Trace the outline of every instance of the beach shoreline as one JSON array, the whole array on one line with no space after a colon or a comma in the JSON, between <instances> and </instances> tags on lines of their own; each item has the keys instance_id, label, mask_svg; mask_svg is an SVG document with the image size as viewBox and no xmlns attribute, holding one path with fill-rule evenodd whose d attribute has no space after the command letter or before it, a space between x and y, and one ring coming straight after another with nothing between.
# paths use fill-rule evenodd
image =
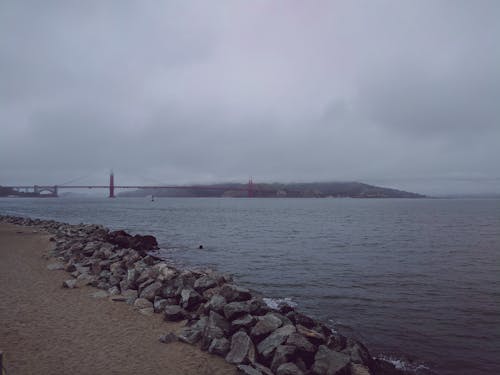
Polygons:
<instances>
[{"instance_id":1,"label":"beach shoreline","mask_svg":"<svg viewBox=\"0 0 500 375\"><path fill-rule=\"evenodd\" d=\"M46 266L54 262L49 253L52 246L49 240L50 235L31 227L0 223L0 282L1 287L0 322L0 348L4 353L4 364L9 374L136 374L140 373L157 374L211 374L232 375L236 373L235 367L225 362L222 358L200 351L197 347L175 342L166 345L159 342L158 337L169 332L177 332L181 327L180 323L163 321L159 315L146 316L138 313L133 307L123 303L110 301L106 298L95 298L91 296L99 289L89 286L72 289L61 288L62 282L69 278L65 270L49 271Z\"/></svg>"},{"instance_id":2,"label":"beach shoreline","mask_svg":"<svg viewBox=\"0 0 500 375\"><path fill-rule=\"evenodd\" d=\"M151 251L159 248L155 237L138 235L132 236L123 231L112 231L102 226L86 224L73 225L47 220L0 216L0 236L2 283L10 286L3 291L2 299L8 302L0 309L0 318L6 322L0 333L6 343L0 342L0 349L12 354L11 367L25 374L45 367L47 373L66 373L85 363L80 373L136 373L140 372L175 374L233 374L237 372L249 375L274 374L283 375L351 375L404 374L389 363L372 357L362 343L333 331L324 324L303 314L286 304L273 308L266 304L262 295L234 284L231 276L210 271L180 270L154 256Z\"/></svg>"}]
</instances>

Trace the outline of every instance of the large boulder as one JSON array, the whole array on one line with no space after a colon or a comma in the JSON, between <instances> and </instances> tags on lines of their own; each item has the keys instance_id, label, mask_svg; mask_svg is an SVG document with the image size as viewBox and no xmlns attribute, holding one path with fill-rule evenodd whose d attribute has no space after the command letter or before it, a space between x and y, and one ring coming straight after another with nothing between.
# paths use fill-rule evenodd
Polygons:
<instances>
[{"instance_id":1,"label":"large boulder","mask_svg":"<svg viewBox=\"0 0 500 375\"><path fill-rule=\"evenodd\" d=\"M193 289L189 288L184 288L181 292L181 298L180 303L182 307L188 310L191 310L196 309L203 300L203 297L197 292Z\"/></svg>"},{"instance_id":2,"label":"large boulder","mask_svg":"<svg viewBox=\"0 0 500 375\"><path fill-rule=\"evenodd\" d=\"M179 334L178 337L179 340L190 344L194 344L200 340L203 332L207 324L207 317L202 317L192 325L188 327L183 328Z\"/></svg>"},{"instance_id":3,"label":"large boulder","mask_svg":"<svg viewBox=\"0 0 500 375\"><path fill-rule=\"evenodd\" d=\"M231 302L226 304L223 308L224 315L228 320L232 320L249 312L249 307L247 303L243 302Z\"/></svg>"},{"instance_id":4,"label":"large boulder","mask_svg":"<svg viewBox=\"0 0 500 375\"><path fill-rule=\"evenodd\" d=\"M153 305L155 313L159 313L164 311L165 307L168 305L168 301L167 300L157 296L154 301Z\"/></svg>"},{"instance_id":5,"label":"large boulder","mask_svg":"<svg viewBox=\"0 0 500 375\"><path fill-rule=\"evenodd\" d=\"M259 320L252 329L250 334L252 338L260 339L261 338L268 335L277 329L282 326L282 321L272 313L268 313Z\"/></svg>"},{"instance_id":6,"label":"large boulder","mask_svg":"<svg viewBox=\"0 0 500 375\"><path fill-rule=\"evenodd\" d=\"M316 345L320 345L326 343L326 340L325 335L312 329L309 329L302 325L298 324L296 326L298 334L299 333L305 337L314 344Z\"/></svg>"},{"instance_id":7,"label":"large boulder","mask_svg":"<svg viewBox=\"0 0 500 375\"><path fill-rule=\"evenodd\" d=\"M286 314L286 315L293 323L297 325L299 324L305 327L310 328L314 327L317 323L312 318L304 314L294 311L292 311Z\"/></svg>"},{"instance_id":8,"label":"large boulder","mask_svg":"<svg viewBox=\"0 0 500 375\"><path fill-rule=\"evenodd\" d=\"M158 245L157 241L155 237L151 235L147 235L143 236L139 235L135 235L134 237L130 239L130 247L140 252L146 252L146 251L158 249Z\"/></svg>"},{"instance_id":9,"label":"large boulder","mask_svg":"<svg viewBox=\"0 0 500 375\"><path fill-rule=\"evenodd\" d=\"M207 275L204 275L196 280L194 284L194 288L201 293L202 292L206 290L217 286L217 281L211 277Z\"/></svg>"},{"instance_id":10,"label":"large boulder","mask_svg":"<svg viewBox=\"0 0 500 375\"><path fill-rule=\"evenodd\" d=\"M350 357L346 354L338 352L333 351L329 349L325 346L321 345L316 353L313 366L312 365L313 374L318 375L338 375L343 374L347 371L350 361Z\"/></svg>"},{"instance_id":11,"label":"large boulder","mask_svg":"<svg viewBox=\"0 0 500 375\"><path fill-rule=\"evenodd\" d=\"M181 306L175 305L168 305L165 307L164 314L164 319L168 321L178 321L182 320L186 318L188 314L187 313Z\"/></svg>"},{"instance_id":12,"label":"large boulder","mask_svg":"<svg viewBox=\"0 0 500 375\"><path fill-rule=\"evenodd\" d=\"M271 365L271 370L275 373L279 366L292 360L294 357L296 350L295 346L289 345L281 345L276 348Z\"/></svg>"},{"instance_id":13,"label":"large boulder","mask_svg":"<svg viewBox=\"0 0 500 375\"><path fill-rule=\"evenodd\" d=\"M346 344L346 348L342 351L350 356L352 362L369 366L373 365L372 364L373 360L367 348L360 342L354 339L348 338Z\"/></svg>"},{"instance_id":14,"label":"large boulder","mask_svg":"<svg viewBox=\"0 0 500 375\"><path fill-rule=\"evenodd\" d=\"M291 325L286 325L276 330L258 344L257 349L258 353L265 359L270 359L274 351L278 346L283 344L292 333L296 332L295 326Z\"/></svg>"},{"instance_id":15,"label":"large boulder","mask_svg":"<svg viewBox=\"0 0 500 375\"><path fill-rule=\"evenodd\" d=\"M225 298L227 302L242 301L246 301L252 298L250 290L238 286L233 284L225 284L220 288L219 294Z\"/></svg>"},{"instance_id":16,"label":"large boulder","mask_svg":"<svg viewBox=\"0 0 500 375\"><path fill-rule=\"evenodd\" d=\"M155 237L150 235L143 236L139 235L132 236L123 230L116 231L110 232L105 237L106 241L112 244L117 245L122 248L131 248L139 252L140 254L145 255L146 251L158 249L158 245L157 241Z\"/></svg>"},{"instance_id":17,"label":"large boulder","mask_svg":"<svg viewBox=\"0 0 500 375\"><path fill-rule=\"evenodd\" d=\"M368 367L360 364L355 363L351 363L350 366L350 375L372 375L372 373Z\"/></svg>"},{"instance_id":18,"label":"large boulder","mask_svg":"<svg viewBox=\"0 0 500 375\"><path fill-rule=\"evenodd\" d=\"M143 298L153 301L154 299L159 293L163 285L159 282L154 282L148 286L143 289L140 294L140 297Z\"/></svg>"},{"instance_id":19,"label":"large boulder","mask_svg":"<svg viewBox=\"0 0 500 375\"><path fill-rule=\"evenodd\" d=\"M208 349L208 353L224 356L227 354L230 349L230 341L227 339L223 337L224 338L217 338L213 339Z\"/></svg>"},{"instance_id":20,"label":"large boulder","mask_svg":"<svg viewBox=\"0 0 500 375\"><path fill-rule=\"evenodd\" d=\"M252 341L246 333L242 331L239 331L232 336L230 350L226 357L226 361L233 364L240 364L255 363L255 349Z\"/></svg>"},{"instance_id":21,"label":"large boulder","mask_svg":"<svg viewBox=\"0 0 500 375\"><path fill-rule=\"evenodd\" d=\"M129 248L130 241L131 235L126 232L122 230L118 230L118 231L109 232L106 236L106 241L112 244L117 245L123 248Z\"/></svg>"},{"instance_id":22,"label":"large boulder","mask_svg":"<svg viewBox=\"0 0 500 375\"><path fill-rule=\"evenodd\" d=\"M302 354L308 354L313 355L316 351L316 346L314 345L303 336L296 332L291 334L288 338L286 342L287 345L292 345L296 347L298 351Z\"/></svg>"},{"instance_id":23,"label":"large boulder","mask_svg":"<svg viewBox=\"0 0 500 375\"><path fill-rule=\"evenodd\" d=\"M222 296L218 294L214 294L210 299L205 305L205 308L209 311L214 311L218 313L223 313L223 311L224 307L227 303L226 299Z\"/></svg>"},{"instance_id":24,"label":"large boulder","mask_svg":"<svg viewBox=\"0 0 500 375\"><path fill-rule=\"evenodd\" d=\"M203 350L207 350L211 344L214 339L220 339L224 337L229 334L230 326L229 322L226 321L224 317L214 311L210 311L207 324L203 333L201 348Z\"/></svg>"},{"instance_id":25,"label":"large boulder","mask_svg":"<svg viewBox=\"0 0 500 375\"><path fill-rule=\"evenodd\" d=\"M276 375L303 375L303 373L294 363L290 362L282 364L278 367L276 371Z\"/></svg>"},{"instance_id":26,"label":"large boulder","mask_svg":"<svg viewBox=\"0 0 500 375\"><path fill-rule=\"evenodd\" d=\"M255 324L256 318L249 314L246 314L236 319L231 322L231 328L233 331L237 331L241 329L247 329L251 327Z\"/></svg>"}]
</instances>

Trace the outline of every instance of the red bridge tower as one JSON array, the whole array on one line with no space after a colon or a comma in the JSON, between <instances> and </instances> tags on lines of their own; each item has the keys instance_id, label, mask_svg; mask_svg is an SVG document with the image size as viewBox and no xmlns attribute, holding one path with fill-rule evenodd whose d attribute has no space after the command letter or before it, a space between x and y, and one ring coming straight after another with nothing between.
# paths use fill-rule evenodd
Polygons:
<instances>
[{"instance_id":1,"label":"red bridge tower","mask_svg":"<svg viewBox=\"0 0 500 375\"><path fill-rule=\"evenodd\" d=\"M111 170L110 174L109 187L109 198L115 198L114 189L114 174L112 170Z\"/></svg>"}]
</instances>

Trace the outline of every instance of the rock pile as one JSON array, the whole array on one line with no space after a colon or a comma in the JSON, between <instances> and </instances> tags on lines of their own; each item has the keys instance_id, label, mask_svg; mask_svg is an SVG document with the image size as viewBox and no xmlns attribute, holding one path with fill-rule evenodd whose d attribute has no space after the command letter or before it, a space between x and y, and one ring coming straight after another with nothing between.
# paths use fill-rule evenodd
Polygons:
<instances>
[{"instance_id":1,"label":"rock pile","mask_svg":"<svg viewBox=\"0 0 500 375\"><path fill-rule=\"evenodd\" d=\"M324 324L305 315L285 304L276 309L268 307L261 296L254 292L235 284L230 276L210 271L204 272L178 269L151 255L147 251L159 248L154 236L133 236L123 231L111 232L102 226L85 224L73 225L51 221L5 216L0 216L0 221L26 226L34 226L54 235L51 239L55 244L52 255L58 258L59 262L48 266L51 270L63 269L73 276L62 284L66 289L89 285L102 289L113 301L126 301L144 314L161 313L167 321L186 321L185 326L177 336L178 340L192 345L199 344L202 350L224 357L226 361L236 365L240 373L251 375L300 375L304 374L333 375L400 374L392 365L372 358L363 344L334 332ZM167 343L176 339L170 334L161 337L160 341Z\"/></svg>"}]
</instances>

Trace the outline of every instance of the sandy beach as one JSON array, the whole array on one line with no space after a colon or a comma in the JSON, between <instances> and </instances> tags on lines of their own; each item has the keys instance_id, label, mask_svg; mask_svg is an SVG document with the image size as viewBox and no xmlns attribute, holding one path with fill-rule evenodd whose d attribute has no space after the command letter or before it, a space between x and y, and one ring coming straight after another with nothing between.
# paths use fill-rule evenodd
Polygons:
<instances>
[{"instance_id":1,"label":"sandy beach","mask_svg":"<svg viewBox=\"0 0 500 375\"><path fill-rule=\"evenodd\" d=\"M98 289L90 287L74 289L62 289L62 282L70 277L65 271L48 271L47 266L51 261L47 255L50 248L49 236L38 232L32 228L0 224L0 348L4 353L8 374L204 374L235 374L235 367L226 363L222 358L202 352L199 348L178 342L163 344L158 341L159 335L176 331L182 326L178 323L166 323L160 315L146 316L139 313L132 307L122 302L113 302L106 298L100 299L92 296Z\"/></svg>"}]
</instances>

